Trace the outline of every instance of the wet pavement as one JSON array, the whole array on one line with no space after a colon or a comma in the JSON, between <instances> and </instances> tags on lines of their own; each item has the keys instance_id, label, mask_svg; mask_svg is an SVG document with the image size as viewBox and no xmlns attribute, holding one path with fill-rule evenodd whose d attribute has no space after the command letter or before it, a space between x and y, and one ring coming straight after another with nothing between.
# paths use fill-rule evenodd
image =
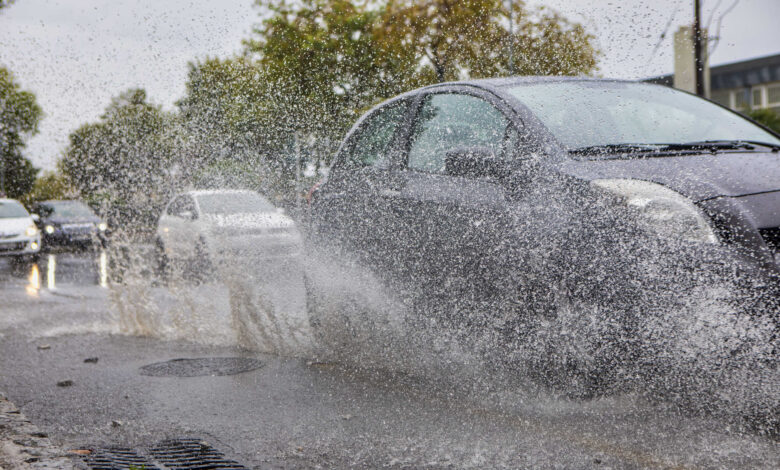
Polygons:
<instances>
[{"instance_id":1,"label":"wet pavement","mask_svg":"<svg viewBox=\"0 0 780 470\"><path fill-rule=\"evenodd\" d=\"M570 400L543 393L521 393L505 380L465 383L466 378L417 377L385 370L363 370L314 360L307 340L301 286L287 269L257 276L243 267L232 272L242 283L227 280L164 285L150 278L148 269L125 273L120 284L111 283L111 253L94 253L45 255L37 265L14 266L0 259L0 388L53 443L68 449L97 449L116 446L146 449L168 438L191 438L204 440L227 457L252 468L780 468L780 446L776 440L739 431L716 419L683 415L667 404L650 403L632 394L592 400ZM166 376L143 374L143 366L181 358L230 358L259 360L259 368L231 375ZM274 271L265 264L260 271Z\"/></svg>"}]
</instances>

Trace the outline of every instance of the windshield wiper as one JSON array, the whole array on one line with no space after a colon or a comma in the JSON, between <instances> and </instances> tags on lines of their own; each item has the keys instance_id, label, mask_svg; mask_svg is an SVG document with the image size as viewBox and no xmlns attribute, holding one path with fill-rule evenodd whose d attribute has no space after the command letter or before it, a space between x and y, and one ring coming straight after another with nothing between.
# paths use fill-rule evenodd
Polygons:
<instances>
[{"instance_id":1,"label":"windshield wiper","mask_svg":"<svg viewBox=\"0 0 780 470\"><path fill-rule=\"evenodd\" d=\"M743 140L707 140L679 143L624 143L595 145L570 149L568 153L580 155L594 155L613 156L636 154L672 154L680 152L709 152L716 153L723 150L755 150L756 146L768 147L774 152L780 151L780 145L763 142Z\"/></svg>"},{"instance_id":2,"label":"windshield wiper","mask_svg":"<svg viewBox=\"0 0 780 470\"><path fill-rule=\"evenodd\" d=\"M745 140L741 142L744 142L753 145L767 147L768 149L769 147L772 152L776 152L780 151L780 144L773 144L765 142L759 141Z\"/></svg>"},{"instance_id":3,"label":"windshield wiper","mask_svg":"<svg viewBox=\"0 0 780 470\"><path fill-rule=\"evenodd\" d=\"M659 148L660 151L679 151L702 150L709 151L714 153L720 150L737 150L742 149L747 150L751 150L755 149L755 145L743 140L707 140L703 141L699 141L680 143L661 144Z\"/></svg>"},{"instance_id":4,"label":"windshield wiper","mask_svg":"<svg viewBox=\"0 0 780 470\"><path fill-rule=\"evenodd\" d=\"M668 144L654 144L632 143L618 143L616 144L607 144L588 146L571 149L570 148L568 153L582 155L610 155L634 153L643 153L657 151Z\"/></svg>"}]
</instances>

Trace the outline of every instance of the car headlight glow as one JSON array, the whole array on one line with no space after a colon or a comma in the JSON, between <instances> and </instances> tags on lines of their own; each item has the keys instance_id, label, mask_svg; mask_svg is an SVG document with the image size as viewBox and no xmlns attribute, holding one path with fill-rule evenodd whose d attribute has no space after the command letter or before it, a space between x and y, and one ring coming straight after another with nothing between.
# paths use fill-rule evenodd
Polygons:
<instances>
[{"instance_id":1,"label":"car headlight glow","mask_svg":"<svg viewBox=\"0 0 780 470\"><path fill-rule=\"evenodd\" d=\"M637 209L641 214L662 236L680 239L691 242L714 244L718 243L718 238L713 230L708 218L694 203L684 196L671 189L659 184L641 180L627 179L600 179L590 182L594 185L621 197L627 206Z\"/></svg>"},{"instance_id":2,"label":"car headlight glow","mask_svg":"<svg viewBox=\"0 0 780 470\"><path fill-rule=\"evenodd\" d=\"M25 232L25 236L30 237L36 236L38 234L38 230L36 226L32 225L27 228Z\"/></svg>"},{"instance_id":3,"label":"car headlight glow","mask_svg":"<svg viewBox=\"0 0 780 470\"><path fill-rule=\"evenodd\" d=\"M54 226L50 225L46 225L45 228L45 230L47 234L51 234L54 233L55 229Z\"/></svg>"},{"instance_id":4,"label":"car headlight glow","mask_svg":"<svg viewBox=\"0 0 780 470\"><path fill-rule=\"evenodd\" d=\"M107 224L104 222L100 222L97 226L100 231L106 231L107 229Z\"/></svg>"}]
</instances>

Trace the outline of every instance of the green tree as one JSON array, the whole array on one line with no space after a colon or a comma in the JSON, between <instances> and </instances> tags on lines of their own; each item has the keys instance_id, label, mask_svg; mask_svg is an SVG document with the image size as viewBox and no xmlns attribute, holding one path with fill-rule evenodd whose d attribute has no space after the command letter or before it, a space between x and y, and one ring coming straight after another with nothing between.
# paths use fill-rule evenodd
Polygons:
<instances>
[{"instance_id":1,"label":"green tree","mask_svg":"<svg viewBox=\"0 0 780 470\"><path fill-rule=\"evenodd\" d=\"M41 201L67 199L77 197L77 191L70 184L66 177L61 173L57 171L46 171L36 178L31 191L22 198L22 202L29 207L32 203Z\"/></svg>"},{"instance_id":2,"label":"green tree","mask_svg":"<svg viewBox=\"0 0 780 470\"><path fill-rule=\"evenodd\" d=\"M173 134L174 116L162 111L160 107L147 102L146 93L143 89L131 89L115 97L97 123L85 124L69 135L69 144L59 165L63 173L78 191L95 205L99 205L104 213L112 220L114 226L149 228L154 222L159 210L174 189L175 176L172 171L174 140Z\"/></svg>"},{"instance_id":3,"label":"green tree","mask_svg":"<svg viewBox=\"0 0 780 470\"><path fill-rule=\"evenodd\" d=\"M292 154L287 146L285 119L275 100L278 90L273 87L261 65L245 57L228 59L210 59L190 65L185 96L178 102L181 131L178 152L187 157L180 172L192 185L248 187L272 195L289 193L292 189L290 184L295 174L290 158Z\"/></svg>"},{"instance_id":4,"label":"green tree","mask_svg":"<svg viewBox=\"0 0 780 470\"><path fill-rule=\"evenodd\" d=\"M376 28L376 35L383 48L413 55L422 66L421 73L438 82L468 78L504 76L512 73L520 75L574 75L592 72L595 68L597 51L593 45L593 36L587 33L581 25L570 22L558 14L542 9L529 11L521 1L513 1L511 13L505 0L390 0L383 12Z\"/></svg>"},{"instance_id":5,"label":"green tree","mask_svg":"<svg viewBox=\"0 0 780 470\"><path fill-rule=\"evenodd\" d=\"M27 139L38 131L38 125L43 113L35 98L34 94L22 90L9 70L0 65L0 193L4 193L13 198L17 198L27 193L31 189L38 171L29 160L23 156L22 151L26 145Z\"/></svg>"},{"instance_id":6,"label":"green tree","mask_svg":"<svg viewBox=\"0 0 780 470\"><path fill-rule=\"evenodd\" d=\"M346 130L362 111L383 97L397 94L408 86L399 78L399 72L411 70L411 64L389 57L376 43L374 28L380 12L361 3L344 0L304 0L300 2L281 2L271 7L272 16L255 29L256 38L245 42L247 51L252 56L257 56L270 86L267 102L279 143L290 152L296 145L304 145L312 155L321 156L330 153L338 143Z\"/></svg>"},{"instance_id":7,"label":"green tree","mask_svg":"<svg viewBox=\"0 0 780 470\"><path fill-rule=\"evenodd\" d=\"M747 114L749 117L761 124L771 129L776 133L780 133L780 115L770 109L764 108L749 111Z\"/></svg>"}]
</instances>

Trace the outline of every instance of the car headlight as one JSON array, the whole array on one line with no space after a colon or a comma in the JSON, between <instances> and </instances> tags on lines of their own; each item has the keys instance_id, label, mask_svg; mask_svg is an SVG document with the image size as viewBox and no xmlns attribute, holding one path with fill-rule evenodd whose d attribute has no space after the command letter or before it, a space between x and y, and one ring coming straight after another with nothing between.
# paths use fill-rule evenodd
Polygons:
<instances>
[{"instance_id":1,"label":"car headlight","mask_svg":"<svg viewBox=\"0 0 780 470\"><path fill-rule=\"evenodd\" d=\"M718 238L713 230L708 218L694 203L684 196L662 185L642 180L626 179L599 179L590 182L594 185L621 197L627 206L637 209L641 214L662 236L675 238L693 242L714 244L718 243Z\"/></svg>"},{"instance_id":2,"label":"car headlight","mask_svg":"<svg viewBox=\"0 0 780 470\"><path fill-rule=\"evenodd\" d=\"M25 232L25 236L30 237L36 236L38 234L38 230L36 226L32 225L27 228Z\"/></svg>"},{"instance_id":3,"label":"car headlight","mask_svg":"<svg viewBox=\"0 0 780 470\"><path fill-rule=\"evenodd\" d=\"M54 226L50 225L46 225L45 228L45 230L47 234L51 234L54 233L55 229Z\"/></svg>"},{"instance_id":4,"label":"car headlight","mask_svg":"<svg viewBox=\"0 0 780 470\"><path fill-rule=\"evenodd\" d=\"M97 227L101 232L107 230L107 224L104 222L102 222L98 224Z\"/></svg>"}]
</instances>

